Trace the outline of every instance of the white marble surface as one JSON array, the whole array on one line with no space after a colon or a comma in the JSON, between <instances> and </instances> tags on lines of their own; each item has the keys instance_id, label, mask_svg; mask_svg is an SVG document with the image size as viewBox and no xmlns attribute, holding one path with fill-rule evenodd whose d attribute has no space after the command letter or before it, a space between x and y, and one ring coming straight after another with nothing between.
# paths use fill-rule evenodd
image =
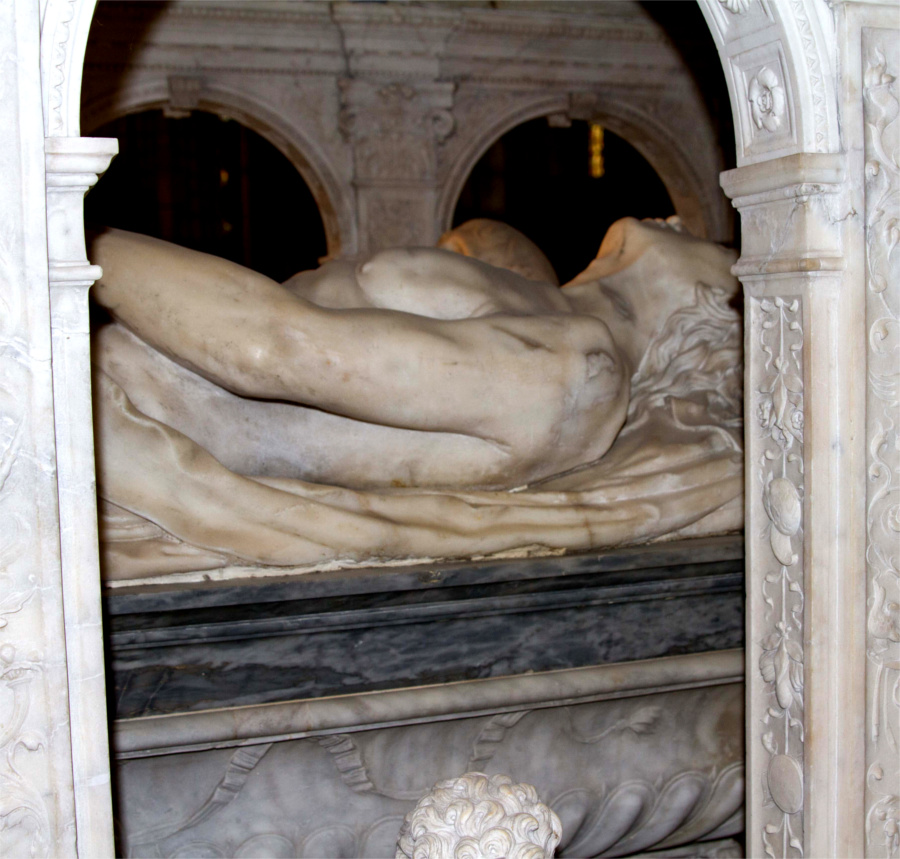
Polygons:
<instances>
[{"instance_id":1,"label":"white marble surface","mask_svg":"<svg viewBox=\"0 0 900 859\"><path fill-rule=\"evenodd\" d=\"M90 156L99 146L76 139L71 148L58 140L44 143L42 107L38 4L17 2L3 5L1 30L3 139L0 162L4 177L0 242L0 494L0 714L2 757L0 768L0 854L10 856L112 855L112 836L96 541L87 514L94 502L85 290L93 273L85 258L80 219L81 195L103 166L93 166ZM60 12L59 3L46 7L42 24L52 30ZM54 53L59 83L64 81L66 54ZM80 302L67 289L72 280L81 281ZM68 5L64 11L73 14L89 4ZM81 244L80 258L70 252Z\"/></svg>"},{"instance_id":2,"label":"white marble surface","mask_svg":"<svg viewBox=\"0 0 900 859\"><path fill-rule=\"evenodd\" d=\"M900 503L900 312L900 253L891 231L900 219L900 46L900 9L895 5L882 7L850 6L845 10L840 33L847 65L863 80L862 102L853 86L845 88L845 129L851 174L855 179L851 198L858 211L865 213L865 234L854 233L851 248L866 260L856 275L865 277L865 326L867 334L866 459L868 477L865 496L867 605L866 625L865 756L866 776L865 815L866 856L888 858L900 851Z\"/></svg>"},{"instance_id":3,"label":"white marble surface","mask_svg":"<svg viewBox=\"0 0 900 859\"><path fill-rule=\"evenodd\" d=\"M109 506L104 508L104 577L130 579L250 562L276 566L478 556L513 550L585 549L658 538L689 526L739 529L741 478L740 316L730 305L737 285L729 271L735 254L665 223L624 219L611 226L592 265L562 289L445 249L384 250L354 266L338 261L279 285L238 265L134 234L110 230L94 241L92 251L105 270L93 293L118 322L95 336L100 493ZM527 264L539 253L529 241L500 228L483 255L496 259L505 252Z\"/></svg>"},{"instance_id":4,"label":"white marble surface","mask_svg":"<svg viewBox=\"0 0 900 859\"><path fill-rule=\"evenodd\" d=\"M897 6L862 3L723 3L703 3L726 67L739 134L738 169L723 175L723 186L741 213L744 248L735 270L745 285L748 354L746 385L747 448L748 632L747 653L748 851L753 855L885 855L885 832L896 827L896 812L889 811L893 787L869 773L868 811L862 811L866 792L865 747L880 706L874 690L886 675L877 664L889 652L890 624L880 616L874 642L870 612L870 700L866 702L866 533L869 537L869 575L889 584L877 559L887 535L866 515L865 392L869 388L870 456L885 448L874 440L897 424L897 401L890 375L876 369L884 344L877 333L891 330L896 311L885 310L883 291L867 289L866 256L874 256L886 276L890 243L877 221L888 213L869 196L875 175L885 189L897 170L889 155L863 153L863 105L880 115L864 136L888 133L892 105L884 63L873 51L876 41L897 41ZM893 482L891 466L881 461L868 471L869 504ZM871 310L880 307L875 339L866 337L866 292ZM862 22L881 22L882 31L861 29ZM881 77L879 95L872 93L874 77ZM867 368L866 339L874 353ZM895 748L890 772L899 767ZM872 608L880 602L873 584Z\"/></svg>"}]
</instances>

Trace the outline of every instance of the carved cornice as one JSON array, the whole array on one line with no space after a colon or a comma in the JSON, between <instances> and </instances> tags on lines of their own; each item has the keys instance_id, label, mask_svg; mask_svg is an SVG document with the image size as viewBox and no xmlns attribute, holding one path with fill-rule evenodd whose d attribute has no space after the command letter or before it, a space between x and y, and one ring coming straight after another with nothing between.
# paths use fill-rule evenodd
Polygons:
<instances>
[{"instance_id":1,"label":"carved cornice","mask_svg":"<svg viewBox=\"0 0 900 859\"><path fill-rule=\"evenodd\" d=\"M414 690L403 689L366 693L366 713L361 714L353 695L310 700L118 720L113 727L113 738L118 758L123 759L240 744L249 740L260 740L255 714L265 717L266 741L326 734L352 726L373 728L388 724L409 724L430 720L512 712L554 704L602 700L641 693L741 682L744 676L743 651L735 650L663 658L630 664L625 678L620 665L561 670L517 677L447 683L431 688L426 712Z\"/></svg>"}]
</instances>

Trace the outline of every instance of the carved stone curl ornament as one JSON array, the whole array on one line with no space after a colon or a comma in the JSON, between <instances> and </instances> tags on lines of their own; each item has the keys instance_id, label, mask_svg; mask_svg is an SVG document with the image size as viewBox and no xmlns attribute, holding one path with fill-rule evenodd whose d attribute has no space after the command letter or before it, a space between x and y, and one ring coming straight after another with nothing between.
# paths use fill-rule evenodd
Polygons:
<instances>
[{"instance_id":1,"label":"carved stone curl ornament","mask_svg":"<svg viewBox=\"0 0 900 859\"><path fill-rule=\"evenodd\" d=\"M563 833L558 816L539 800L535 788L527 784L514 784L508 776L469 772L460 777L439 782L418 803L405 819L401 830L395 859L476 859L493 856L509 859L551 859Z\"/></svg>"}]
</instances>

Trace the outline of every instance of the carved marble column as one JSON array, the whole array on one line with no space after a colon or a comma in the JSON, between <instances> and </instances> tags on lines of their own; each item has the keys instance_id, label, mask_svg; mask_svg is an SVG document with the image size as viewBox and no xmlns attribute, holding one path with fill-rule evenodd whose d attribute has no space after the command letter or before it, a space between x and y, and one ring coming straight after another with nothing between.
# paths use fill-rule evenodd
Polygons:
<instances>
[{"instance_id":1,"label":"carved marble column","mask_svg":"<svg viewBox=\"0 0 900 859\"><path fill-rule=\"evenodd\" d=\"M59 504L59 525L66 655L77 830L93 839L111 828L105 687L91 403L90 344L88 289L102 272L87 261L83 219L83 198L118 151L117 140L73 137L58 137L45 139L47 196L51 349Z\"/></svg>"},{"instance_id":2,"label":"carved marble column","mask_svg":"<svg viewBox=\"0 0 900 859\"><path fill-rule=\"evenodd\" d=\"M108 162L113 150L109 141L85 144L76 138L44 138L49 126L66 135L67 81L80 78L80 57L68 41L81 39L77 24L89 21L93 3L50 2L40 8L31 0L0 4L0 126L0 161L4 189L0 199L0 533L0 855L7 856L105 856L113 853L95 533L85 282L95 276L85 260L81 200L91 178ZM72 281L83 284L73 308Z\"/></svg>"},{"instance_id":3,"label":"carved marble column","mask_svg":"<svg viewBox=\"0 0 900 859\"><path fill-rule=\"evenodd\" d=\"M748 855L860 856L860 817L852 808L862 794L862 733L864 686L863 454L861 430L865 384L862 294L845 260L845 228L859 221L847 198L845 157L840 154L796 154L723 173L722 185L741 213L744 241L742 257L735 268L745 287L747 375L745 379L748 594L747 675Z\"/></svg>"},{"instance_id":4,"label":"carved marble column","mask_svg":"<svg viewBox=\"0 0 900 859\"><path fill-rule=\"evenodd\" d=\"M454 85L450 83L346 79L340 82L342 99L341 128L353 147L355 180L357 195L360 252L365 253L396 246L432 246L437 240L438 165L441 144L454 130L452 111Z\"/></svg>"}]
</instances>

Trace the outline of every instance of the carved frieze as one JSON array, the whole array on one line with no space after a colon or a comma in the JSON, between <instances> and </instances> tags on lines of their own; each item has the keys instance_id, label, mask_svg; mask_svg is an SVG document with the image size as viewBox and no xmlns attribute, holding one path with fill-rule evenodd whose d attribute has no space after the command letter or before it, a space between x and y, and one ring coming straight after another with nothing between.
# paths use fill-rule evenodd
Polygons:
<instances>
[{"instance_id":1,"label":"carved frieze","mask_svg":"<svg viewBox=\"0 0 900 859\"><path fill-rule=\"evenodd\" d=\"M124 761L120 768L122 828L128 856L260 856L297 856L392 856L404 817L435 781L476 767L489 773L513 772L516 780L534 784L539 795L563 822L558 856L624 855L736 834L743 829L742 685L730 684L583 704L565 705L364 730L351 726L344 732L309 738ZM165 785L166 803L155 803L154 793ZM241 718L256 718L255 708L240 708ZM417 691L424 705L430 690ZM253 832L243 822L253 816Z\"/></svg>"}]
</instances>

